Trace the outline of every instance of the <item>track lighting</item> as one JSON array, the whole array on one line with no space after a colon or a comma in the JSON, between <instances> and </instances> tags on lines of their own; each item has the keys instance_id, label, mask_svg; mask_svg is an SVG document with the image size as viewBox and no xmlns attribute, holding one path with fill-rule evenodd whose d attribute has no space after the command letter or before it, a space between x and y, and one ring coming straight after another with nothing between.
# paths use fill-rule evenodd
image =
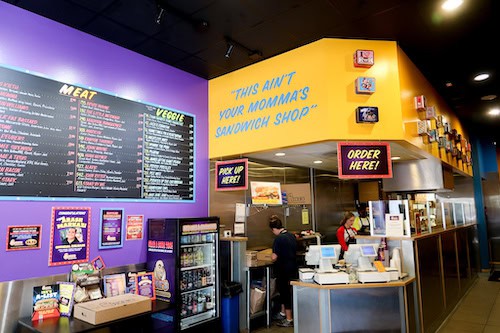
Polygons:
<instances>
[{"instance_id":1,"label":"track lighting","mask_svg":"<svg viewBox=\"0 0 500 333\"><path fill-rule=\"evenodd\" d=\"M249 59L253 60L254 61L259 60L263 58L263 53L258 50L251 49L235 41L228 37L224 37L227 45L227 49L225 55L225 56L228 60L230 58L234 48L236 47L238 48L246 51L248 55Z\"/></svg>"},{"instance_id":2,"label":"track lighting","mask_svg":"<svg viewBox=\"0 0 500 333\"><path fill-rule=\"evenodd\" d=\"M232 42L228 42L227 49L226 54L225 52L225 57L228 58L230 58L232 52L234 48L234 44Z\"/></svg>"},{"instance_id":3,"label":"track lighting","mask_svg":"<svg viewBox=\"0 0 500 333\"><path fill-rule=\"evenodd\" d=\"M156 22L157 24L161 24L164 16L165 14L165 9L159 6L158 7L158 13L156 18Z\"/></svg>"}]
</instances>

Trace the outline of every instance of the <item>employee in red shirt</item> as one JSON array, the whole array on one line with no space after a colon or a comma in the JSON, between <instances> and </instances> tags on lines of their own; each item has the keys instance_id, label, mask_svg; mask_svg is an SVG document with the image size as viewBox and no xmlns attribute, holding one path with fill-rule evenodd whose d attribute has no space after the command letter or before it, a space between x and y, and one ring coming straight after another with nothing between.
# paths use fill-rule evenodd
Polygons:
<instances>
[{"instance_id":1,"label":"employee in red shirt","mask_svg":"<svg viewBox=\"0 0 500 333\"><path fill-rule=\"evenodd\" d=\"M354 228L352 226L355 220L355 215L351 212L346 212L342 220L338 229L337 230L336 234L338 241L341 246L341 253L339 257L339 260L343 259L344 252L348 250L349 244L355 244L356 240L355 238L357 234L357 230Z\"/></svg>"}]
</instances>

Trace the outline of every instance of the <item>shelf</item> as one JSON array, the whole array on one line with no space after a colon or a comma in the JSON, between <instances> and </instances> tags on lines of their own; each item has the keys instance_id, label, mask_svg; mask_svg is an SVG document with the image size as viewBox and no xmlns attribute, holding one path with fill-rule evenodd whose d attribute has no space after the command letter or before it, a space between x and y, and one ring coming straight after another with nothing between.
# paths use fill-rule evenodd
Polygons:
<instances>
[{"instance_id":1,"label":"shelf","mask_svg":"<svg viewBox=\"0 0 500 333\"><path fill-rule=\"evenodd\" d=\"M187 294L193 292L199 291L205 289L212 288L215 286L212 284L209 285L201 287L188 290L184 291L181 292L181 296L183 294Z\"/></svg>"},{"instance_id":2,"label":"shelf","mask_svg":"<svg viewBox=\"0 0 500 333\"><path fill-rule=\"evenodd\" d=\"M202 265L192 266L186 267L182 267L181 266L180 271L186 271L196 269L210 267L214 266L216 264L204 264Z\"/></svg>"},{"instance_id":3,"label":"shelf","mask_svg":"<svg viewBox=\"0 0 500 333\"><path fill-rule=\"evenodd\" d=\"M213 240L212 242L195 243L181 244L181 248L191 247L202 246L209 246L214 244Z\"/></svg>"}]
</instances>

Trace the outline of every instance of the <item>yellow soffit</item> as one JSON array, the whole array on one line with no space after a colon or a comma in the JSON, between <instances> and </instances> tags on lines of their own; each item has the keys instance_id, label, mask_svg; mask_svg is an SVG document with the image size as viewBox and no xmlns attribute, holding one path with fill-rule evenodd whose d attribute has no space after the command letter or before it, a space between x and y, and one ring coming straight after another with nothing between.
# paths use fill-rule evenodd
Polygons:
<instances>
[{"instance_id":1,"label":"yellow soffit","mask_svg":"<svg viewBox=\"0 0 500 333\"><path fill-rule=\"evenodd\" d=\"M332 140L401 140L404 136L402 123L397 60L397 43L392 41L354 40L346 39L323 39L209 81L209 158L215 158L292 146ZM362 106L378 106L380 120L376 123L356 123L356 109ZM370 67L354 67L354 56L357 50L371 50L374 55L374 65ZM356 93L356 82L363 77L374 79L375 89L374 93Z\"/></svg>"}]
</instances>

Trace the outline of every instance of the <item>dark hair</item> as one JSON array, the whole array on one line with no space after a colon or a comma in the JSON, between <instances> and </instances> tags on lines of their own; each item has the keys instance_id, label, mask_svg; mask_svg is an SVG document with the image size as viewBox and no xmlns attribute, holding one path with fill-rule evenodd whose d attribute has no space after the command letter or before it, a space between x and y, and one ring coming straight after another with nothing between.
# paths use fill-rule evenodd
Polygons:
<instances>
[{"instance_id":1,"label":"dark hair","mask_svg":"<svg viewBox=\"0 0 500 333\"><path fill-rule=\"evenodd\" d=\"M278 216L276 215L272 215L269 219L269 227L272 229L282 229L283 227L282 222Z\"/></svg>"},{"instance_id":2,"label":"dark hair","mask_svg":"<svg viewBox=\"0 0 500 333\"><path fill-rule=\"evenodd\" d=\"M348 211L350 212L345 212L344 216L340 223L341 226L343 226L347 221L348 220L353 217L355 216L352 212Z\"/></svg>"}]
</instances>

